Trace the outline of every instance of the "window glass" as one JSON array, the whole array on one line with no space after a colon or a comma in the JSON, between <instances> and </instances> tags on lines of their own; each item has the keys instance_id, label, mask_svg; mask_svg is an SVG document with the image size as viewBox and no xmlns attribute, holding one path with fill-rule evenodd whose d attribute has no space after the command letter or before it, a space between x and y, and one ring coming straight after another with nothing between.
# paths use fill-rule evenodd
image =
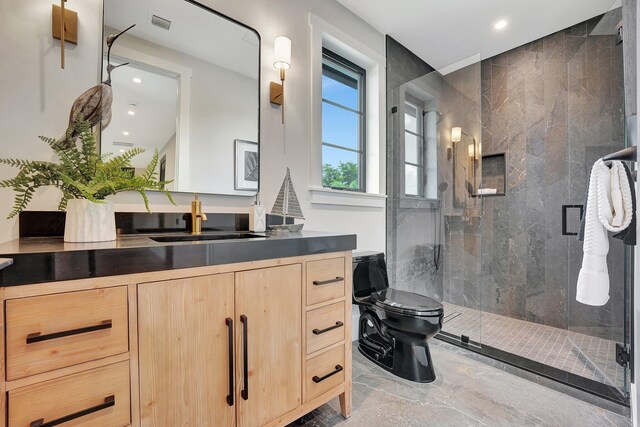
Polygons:
<instances>
[{"instance_id":1,"label":"window glass","mask_svg":"<svg viewBox=\"0 0 640 427\"><path fill-rule=\"evenodd\" d=\"M361 191L365 191L365 150L366 146L365 135L365 70L328 50L323 48L322 109L322 182L324 187Z\"/></svg>"},{"instance_id":2,"label":"window glass","mask_svg":"<svg viewBox=\"0 0 640 427\"><path fill-rule=\"evenodd\" d=\"M422 194L420 194L419 175L419 168L416 166L405 164L405 195L418 196Z\"/></svg>"},{"instance_id":3,"label":"window glass","mask_svg":"<svg viewBox=\"0 0 640 427\"><path fill-rule=\"evenodd\" d=\"M358 82L356 79L348 77L340 79L338 73L334 72L330 67L324 66L323 68L322 87L322 95L324 99L340 104L352 109L357 110L359 105Z\"/></svg>"},{"instance_id":4,"label":"window glass","mask_svg":"<svg viewBox=\"0 0 640 427\"><path fill-rule=\"evenodd\" d=\"M359 150L359 137L360 115L357 113L351 112L327 103L323 103L322 110L322 138L323 142L338 146Z\"/></svg>"},{"instance_id":5,"label":"window glass","mask_svg":"<svg viewBox=\"0 0 640 427\"><path fill-rule=\"evenodd\" d=\"M404 122L405 130L404 134L405 164L405 195L412 196L423 196L424 156L424 136L423 132L424 128L423 123L423 109L420 102L408 96L411 102L407 101L404 106Z\"/></svg>"},{"instance_id":6,"label":"window glass","mask_svg":"<svg viewBox=\"0 0 640 427\"><path fill-rule=\"evenodd\" d=\"M324 145L323 148L323 186L327 187L349 189L355 190L359 189L358 153Z\"/></svg>"},{"instance_id":7,"label":"window glass","mask_svg":"<svg viewBox=\"0 0 640 427\"><path fill-rule=\"evenodd\" d=\"M405 160L407 163L420 164L422 163L421 158L421 147L418 142L418 137L411 133L405 131Z\"/></svg>"}]
</instances>

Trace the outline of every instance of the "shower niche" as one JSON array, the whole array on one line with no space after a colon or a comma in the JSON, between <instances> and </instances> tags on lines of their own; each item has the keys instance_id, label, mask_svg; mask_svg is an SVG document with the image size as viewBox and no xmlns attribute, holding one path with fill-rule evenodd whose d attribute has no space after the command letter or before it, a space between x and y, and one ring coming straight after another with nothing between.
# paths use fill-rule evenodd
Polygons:
<instances>
[{"instance_id":1,"label":"shower niche","mask_svg":"<svg viewBox=\"0 0 640 427\"><path fill-rule=\"evenodd\" d=\"M482 179L481 186L477 191L476 196L504 196L506 193L506 158L505 153L495 153L482 155Z\"/></svg>"}]
</instances>

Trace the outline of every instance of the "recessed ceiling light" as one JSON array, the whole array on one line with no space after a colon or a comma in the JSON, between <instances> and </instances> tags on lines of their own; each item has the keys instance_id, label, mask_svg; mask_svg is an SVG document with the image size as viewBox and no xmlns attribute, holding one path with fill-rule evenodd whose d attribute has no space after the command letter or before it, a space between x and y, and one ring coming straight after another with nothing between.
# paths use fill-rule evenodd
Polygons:
<instances>
[{"instance_id":1,"label":"recessed ceiling light","mask_svg":"<svg viewBox=\"0 0 640 427\"><path fill-rule=\"evenodd\" d=\"M138 77L134 77L133 80L133 82L138 84L142 83L142 79Z\"/></svg>"},{"instance_id":2,"label":"recessed ceiling light","mask_svg":"<svg viewBox=\"0 0 640 427\"><path fill-rule=\"evenodd\" d=\"M131 110L128 110L128 115L132 116L135 115L135 111Z\"/></svg>"},{"instance_id":3,"label":"recessed ceiling light","mask_svg":"<svg viewBox=\"0 0 640 427\"><path fill-rule=\"evenodd\" d=\"M505 28L508 24L506 20L500 20L494 24L494 28L497 30L501 30Z\"/></svg>"},{"instance_id":4,"label":"recessed ceiling light","mask_svg":"<svg viewBox=\"0 0 640 427\"><path fill-rule=\"evenodd\" d=\"M129 132L127 131L123 131L123 135L126 136L130 135L129 134Z\"/></svg>"},{"instance_id":5,"label":"recessed ceiling light","mask_svg":"<svg viewBox=\"0 0 640 427\"><path fill-rule=\"evenodd\" d=\"M126 151L123 149L118 150L122 153L123 153Z\"/></svg>"}]
</instances>

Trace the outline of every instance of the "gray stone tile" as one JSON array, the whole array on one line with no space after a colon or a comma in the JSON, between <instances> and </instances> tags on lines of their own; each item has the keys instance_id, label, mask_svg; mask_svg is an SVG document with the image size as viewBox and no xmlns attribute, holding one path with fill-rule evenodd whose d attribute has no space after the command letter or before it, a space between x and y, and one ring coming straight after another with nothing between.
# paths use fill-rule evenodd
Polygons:
<instances>
[{"instance_id":1,"label":"gray stone tile","mask_svg":"<svg viewBox=\"0 0 640 427\"><path fill-rule=\"evenodd\" d=\"M415 383L398 378L376 366L354 378L352 416L346 420L339 415L339 403L335 399L292 425L303 425L324 427L333 426L464 426L597 426L605 425L618 426L631 426L630 419L574 398L536 383L472 359L473 354L466 350L435 341L431 348L436 367L437 380L429 384ZM354 360L363 357L355 350Z\"/></svg>"}]
</instances>

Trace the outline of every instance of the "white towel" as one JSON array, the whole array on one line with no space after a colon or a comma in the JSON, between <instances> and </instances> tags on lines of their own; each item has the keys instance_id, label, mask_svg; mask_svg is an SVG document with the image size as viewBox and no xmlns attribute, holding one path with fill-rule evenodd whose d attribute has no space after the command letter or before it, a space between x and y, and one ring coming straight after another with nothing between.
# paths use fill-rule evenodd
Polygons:
<instances>
[{"instance_id":1,"label":"white towel","mask_svg":"<svg viewBox=\"0 0 640 427\"><path fill-rule=\"evenodd\" d=\"M482 195L493 195L497 194L497 189L491 188L483 188L479 189L477 194Z\"/></svg>"},{"instance_id":2,"label":"white towel","mask_svg":"<svg viewBox=\"0 0 640 427\"><path fill-rule=\"evenodd\" d=\"M633 213L630 185L623 164L618 161L613 161L610 168L600 159L592 166L587 199L582 267L579 273L576 300L587 305L601 306L607 303L609 299L609 279L606 259L609 248L607 231L618 232L627 228L631 221Z\"/></svg>"}]
</instances>

